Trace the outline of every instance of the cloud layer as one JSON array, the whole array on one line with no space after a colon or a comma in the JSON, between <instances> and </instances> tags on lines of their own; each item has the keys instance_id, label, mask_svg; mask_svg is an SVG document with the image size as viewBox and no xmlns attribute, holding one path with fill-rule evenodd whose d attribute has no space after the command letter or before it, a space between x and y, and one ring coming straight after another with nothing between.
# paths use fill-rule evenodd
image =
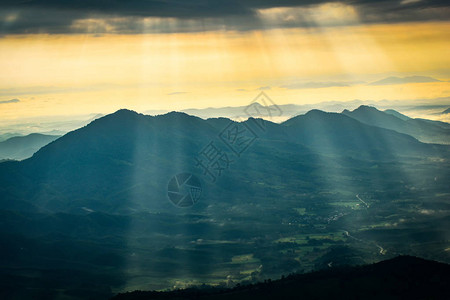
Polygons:
<instances>
[{"instance_id":1,"label":"cloud layer","mask_svg":"<svg viewBox=\"0 0 450 300\"><path fill-rule=\"evenodd\" d=\"M3 34L46 33L136 33L171 32L183 32L217 30L247 30L269 28L351 25L362 23L386 23L412 21L426 21L449 20L450 16L449 2L440 0L407 0L399 1L383 0L379 1L371 0L316 1L272 0L187 0L183 1L139 0L122 1L116 0L75 1L63 0L40 0L18 1L0 1L0 29Z\"/></svg>"},{"instance_id":2,"label":"cloud layer","mask_svg":"<svg viewBox=\"0 0 450 300\"><path fill-rule=\"evenodd\" d=\"M0 104L17 103L21 101L20 100L15 98L16 99L6 100L2 100L1 99Z\"/></svg>"},{"instance_id":3,"label":"cloud layer","mask_svg":"<svg viewBox=\"0 0 450 300\"><path fill-rule=\"evenodd\" d=\"M365 82L357 81L348 81L344 82L313 82L297 83L280 86L283 88L290 89L303 89L318 88L339 87L348 87L353 85L362 84Z\"/></svg>"}]
</instances>

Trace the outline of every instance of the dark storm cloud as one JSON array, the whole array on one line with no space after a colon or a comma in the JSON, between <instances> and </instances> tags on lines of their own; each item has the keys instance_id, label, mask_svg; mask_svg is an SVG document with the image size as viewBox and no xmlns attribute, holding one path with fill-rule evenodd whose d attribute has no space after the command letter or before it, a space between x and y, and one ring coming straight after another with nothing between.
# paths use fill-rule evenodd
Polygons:
<instances>
[{"instance_id":1,"label":"dark storm cloud","mask_svg":"<svg viewBox=\"0 0 450 300\"><path fill-rule=\"evenodd\" d=\"M212 1L206 0L178 0L180 1L162 0L158 1L152 0L93 0L80 0L76 1L70 0L31 0L27 1L1 1L0 5L6 9L46 9L68 11L90 14L90 13L103 14L110 14L118 16L132 16L165 17L186 18L213 17L244 14L249 14L251 7L242 5L240 1L232 0L216 0Z\"/></svg>"},{"instance_id":2,"label":"dark storm cloud","mask_svg":"<svg viewBox=\"0 0 450 300\"><path fill-rule=\"evenodd\" d=\"M306 8L327 3L340 3L353 6L358 14L359 22L368 23L388 23L410 21L423 21L446 20L450 18L448 1L437 0L421 1L408 0L398 1L387 0L383 1L368 0L318 1L306 0L302 1L286 0L183 0L174 1L136 0L123 1L115 0L78 1L68 0L33 0L15 1L0 1L0 30L3 34L26 33L72 33L80 32L103 33L113 32L118 33L202 31L223 29L232 30L249 30L270 27L297 27L318 26L306 16L287 21L282 19L271 24L263 24L258 10L279 7L287 7ZM158 22L143 22L146 17L159 17ZM328 25L347 25L346 22L332 22Z\"/></svg>"}]
</instances>

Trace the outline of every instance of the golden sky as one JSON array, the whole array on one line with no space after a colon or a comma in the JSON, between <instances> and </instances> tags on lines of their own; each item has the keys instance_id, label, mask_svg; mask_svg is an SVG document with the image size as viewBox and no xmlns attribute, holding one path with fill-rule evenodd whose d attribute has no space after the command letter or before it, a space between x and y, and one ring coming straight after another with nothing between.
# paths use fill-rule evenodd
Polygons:
<instances>
[{"instance_id":1,"label":"golden sky","mask_svg":"<svg viewBox=\"0 0 450 300\"><path fill-rule=\"evenodd\" d=\"M325 101L374 100L395 100L428 99L450 96L449 76L450 64L450 22L419 22L411 23L274 29L242 31L211 31L192 33L120 34L59 34L6 35L0 39L0 120L34 116L108 113L123 108L138 110L160 109L179 110L189 108L215 107L245 105L251 102L262 87L277 104L301 104ZM405 77L417 75L438 78L441 82L374 85L369 83L391 76ZM283 14L282 10L271 11L271 16ZM20 100L10 103L2 103L13 99ZM337 83L348 86L331 86ZM319 23L323 16L316 16Z\"/></svg>"}]
</instances>

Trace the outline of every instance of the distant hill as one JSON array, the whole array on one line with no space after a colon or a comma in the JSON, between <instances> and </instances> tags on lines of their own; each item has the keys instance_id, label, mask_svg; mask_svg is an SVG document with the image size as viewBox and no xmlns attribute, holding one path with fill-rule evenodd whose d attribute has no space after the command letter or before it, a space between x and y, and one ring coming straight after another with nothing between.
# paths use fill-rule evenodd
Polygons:
<instances>
[{"instance_id":1,"label":"distant hill","mask_svg":"<svg viewBox=\"0 0 450 300\"><path fill-rule=\"evenodd\" d=\"M4 141L12 137L21 136L22 136L21 134L17 133L3 133L5 134L0 134L0 142Z\"/></svg>"},{"instance_id":2,"label":"distant hill","mask_svg":"<svg viewBox=\"0 0 450 300\"><path fill-rule=\"evenodd\" d=\"M0 142L0 159L11 159L20 160L28 158L32 156L37 150L60 137L56 135L47 135L35 133L24 136L20 136L8 138L7 140Z\"/></svg>"},{"instance_id":3,"label":"distant hill","mask_svg":"<svg viewBox=\"0 0 450 300\"><path fill-rule=\"evenodd\" d=\"M390 76L392 77L388 77L381 80L370 83L370 85L389 85L396 84L415 83L421 83L436 82L440 82L440 80L431 77L425 76L418 76L400 77Z\"/></svg>"},{"instance_id":4,"label":"distant hill","mask_svg":"<svg viewBox=\"0 0 450 300\"><path fill-rule=\"evenodd\" d=\"M271 299L450 299L450 293L450 265L409 256L401 256L371 265L355 267L344 267L299 275L291 275L279 280L267 280L262 283L257 284L240 286L232 289L218 289L203 287L167 292L138 291L119 294L111 300L142 300L163 299L172 300L194 299L205 300L228 299L232 300Z\"/></svg>"},{"instance_id":5,"label":"distant hill","mask_svg":"<svg viewBox=\"0 0 450 300\"><path fill-rule=\"evenodd\" d=\"M449 114L450 112L450 108L449 108L444 111L440 113L442 114Z\"/></svg>"},{"instance_id":6,"label":"distant hill","mask_svg":"<svg viewBox=\"0 0 450 300\"><path fill-rule=\"evenodd\" d=\"M394 130L398 132L410 135L423 142L430 143L450 144L450 124L442 122L420 119L407 119L397 112L384 112L380 111L374 107L364 105L352 111L345 110L341 113L366 124L388 129Z\"/></svg>"},{"instance_id":7,"label":"distant hill","mask_svg":"<svg viewBox=\"0 0 450 300\"><path fill-rule=\"evenodd\" d=\"M280 122L301 114L304 114L313 109L318 109L329 112L339 112L346 108L356 108L365 102L364 101L356 100L346 102L325 102L313 104L304 104L300 105L296 104L281 104L276 107L270 105L267 107L262 107L262 104L256 102L252 105L259 106L261 113L258 115L253 109L251 112L251 116L264 118L276 122ZM240 118L241 120L249 117L245 112L247 106L237 106L233 107L213 107L198 109L188 109L182 110L182 112L205 119L212 118L219 118L224 117L233 119ZM268 118L267 109L269 109L276 112L279 108L282 112L282 116L277 119L276 115L271 118ZM155 115L166 114L169 111L155 110L144 111L146 114Z\"/></svg>"}]
</instances>

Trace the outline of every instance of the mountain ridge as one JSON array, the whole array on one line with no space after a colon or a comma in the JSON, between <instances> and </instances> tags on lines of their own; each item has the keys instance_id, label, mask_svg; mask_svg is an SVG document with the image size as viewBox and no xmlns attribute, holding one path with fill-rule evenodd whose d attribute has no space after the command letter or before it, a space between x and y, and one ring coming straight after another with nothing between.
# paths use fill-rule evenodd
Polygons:
<instances>
[{"instance_id":1,"label":"mountain ridge","mask_svg":"<svg viewBox=\"0 0 450 300\"><path fill-rule=\"evenodd\" d=\"M252 134L256 134L255 144L250 147L249 153L270 162L274 159L267 153L276 149L277 153L291 149L297 155L304 153L311 153L315 155L341 155L369 160L394 160L404 157L444 155L448 149L444 146L421 143L409 135L365 124L345 115L314 110L279 124L263 120L251 119L241 123L226 119L206 120L183 113L173 112L158 116L148 116L128 110L120 110L114 113L95 120L80 129L70 132L40 149L30 158L16 164L8 162L0 163L0 178L4 178L4 184L0 183L0 189L9 191L2 203L11 203L14 199L27 202L31 199L34 206L57 211L91 206L96 210L108 211L129 206L128 190L130 186L141 186L135 205L160 206L156 200L163 196L161 186L165 186L165 181L181 170L198 173L201 171L195 161L201 150L212 141L225 142L218 136L226 130L243 130L237 128L243 124L253 128ZM32 187L26 195L20 188L26 181ZM87 203L91 195L95 195L96 203ZM156 195L150 196L151 188L159 191ZM224 151L228 151L228 146L222 144ZM83 192L79 193L79 186L84 186ZM145 202L146 197L155 200ZM229 131L227 136L232 137L233 133ZM135 174L141 174L138 178Z\"/></svg>"},{"instance_id":2,"label":"mountain ridge","mask_svg":"<svg viewBox=\"0 0 450 300\"><path fill-rule=\"evenodd\" d=\"M445 124L437 121L423 120L424 119L401 118L402 115L395 111L395 113L389 113L381 111L371 106L361 106L352 111L345 110L341 113L366 124L388 129L410 135L423 142L429 143L450 144L450 128Z\"/></svg>"},{"instance_id":3,"label":"mountain ridge","mask_svg":"<svg viewBox=\"0 0 450 300\"><path fill-rule=\"evenodd\" d=\"M11 137L4 141L0 142L0 159L11 159L20 160L25 159L30 157L37 151L42 147L51 142L59 138L59 135L48 135L37 133L33 133L25 136L19 136Z\"/></svg>"},{"instance_id":4,"label":"mountain ridge","mask_svg":"<svg viewBox=\"0 0 450 300\"><path fill-rule=\"evenodd\" d=\"M394 258L369 265L350 267L344 267L328 269L305 274L292 275L276 280L267 280L257 284L238 286L234 288L226 289L202 287L195 287L183 290L159 292L153 291L138 291L122 293L115 296L110 300L177 299L192 299L193 295L197 299L232 299L236 300L245 299L291 299L295 297L301 297L301 299L352 299L378 299L382 298L393 299L403 299L444 298L450 295L450 288L445 285L445 280L450 280L450 265L410 256L399 256Z\"/></svg>"}]
</instances>

